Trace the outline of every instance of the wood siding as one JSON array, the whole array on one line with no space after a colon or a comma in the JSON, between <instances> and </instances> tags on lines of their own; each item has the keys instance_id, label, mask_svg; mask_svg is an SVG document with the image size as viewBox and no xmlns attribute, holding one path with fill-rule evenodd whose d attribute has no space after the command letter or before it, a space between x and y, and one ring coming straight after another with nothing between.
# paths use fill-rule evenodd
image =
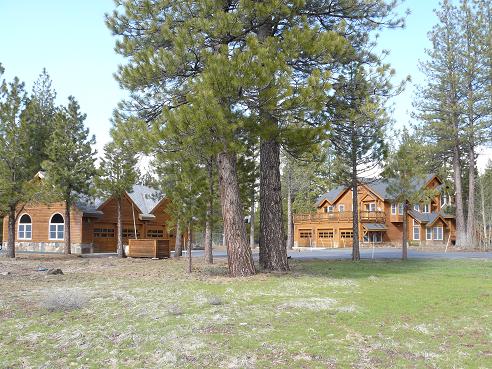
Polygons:
<instances>
[{"instance_id":1,"label":"wood siding","mask_svg":"<svg viewBox=\"0 0 492 369\"><path fill-rule=\"evenodd\" d=\"M349 236L353 230L352 223L352 189L346 189L331 203L325 199L318 207L316 213L306 214L295 214L294 219L294 243L299 247L352 247L352 240ZM390 202L383 199L379 194L375 193L368 187L361 185L358 189L359 217L359 231L361 243L367 230L364 228L364 224L373 223L379 224L385 229L381 231L381 243L392 244L401 244L403 228L403 215L399 215L399 208L394 215L391 210L392 206ZM443 240L426 240L426 224L420 224L420 238L418 242L413 241L413 219L409 214L408 219L408 239L411 244L422 244L439 243L444 244L455 239L455 223L454 219L437 220L435 226L443 226ZM437 212L441 210L440 196L435 196L430 205L430 212ZM442 183L435 177L426 184L428 188L435 188ZM333 213L326 212L329 207L333 207Z\"/></svg>"}]
</instances>

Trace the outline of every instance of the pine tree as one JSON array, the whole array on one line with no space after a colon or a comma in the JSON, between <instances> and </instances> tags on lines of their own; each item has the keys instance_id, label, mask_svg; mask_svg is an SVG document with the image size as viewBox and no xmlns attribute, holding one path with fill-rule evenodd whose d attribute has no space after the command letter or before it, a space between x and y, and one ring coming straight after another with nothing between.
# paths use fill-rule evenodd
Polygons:
<instances>
[{"instance_id":1,"label":"pine tree","mask_svg":"<svg viewBox=\"0 0 492 369\"><path fill-rule=\"evenodd\" d=\"M7 250L9 257L15 258L15 242L16 235L15 224L24 204L32 199L35 191L31 183L33 177L32 166L34 159L29 145L30 139L33 134L32 125L28 125L22 117L27 105L27 96L23 84L16 76L11 83L1 79L0 83L0 211L8 214L8 237ZM0 63L0 79L5 71Z\"/></svg>"},{"instance_id":2,"label":"pine tree","mask_svg":"<svg viewBox=\"0 0 492 369\"><path fill-rule=\"evenodd\" d=\"M341 77L336 85L332 111L328 109L329 118L332 123L330 141L336 152L338 165L335 167L337 183L347 185L352 189L353 199L353 241L352 260L360 260L359 242L358 195L358 187L364 176L373 173L385 157L387 152L387 147L385 141L385 132L390 121L385 106L386 100L394 91L390 83L392 72L388 65L380 65L375 69L369 69L360 62L354 62L349 65L345 75ZM375 58L375 65L379 63Z\"/></svg>"},{"instance_id":3,"label":"pine tree","mask_svg":"<svg viewBox=\"0 0 492 369\"><path fill-rule=\"evenodd\" d=\"M96 186L98 193L105 198L112 198L116 200L117 206L117 251L119 257L125 257L122 239L122 216L121 214L122 204L127 192L131 192L134 184L138 181L138 172L136 168L137 162L137 157L124 143L112 141L105 146L104 156L101 161L96 179Z\"/></svg>"},{"instance_id":4,"label":"pine tree","mask_svg":"<svg viewBox=\"0 0 492 369\"><path fill-rule=\"evenodd\" d=\"M33 172L40 171L42 162L47 159L46 148L48 142L53 131L54 119L57 109L55 105L56 92L52 86L52 81L45 68L43 70L34 84L30 98L29 98L22 116L27 124L32 125L31 129L33 133L29 139L29 149L31 150L33 159L32 168Z\"/></svg>"},{"instance_id":5,"label":"pine tree","mask_svg":"<svg viewBox=\"0 0 492 369\"><path fill-rule=\"evenodd\" d=\"M95 154L91 147L95 142L94 136L89 137L89 130L84 127L84 121L87 115L80 113L80 108L74 97L69 97L68 106L61 109L55 116L54 130L47 148L48 159L42 164L47 173L47 183L51 185L57 194L65 203L65 227L64 238L65 246L64 250L65 254L71 254L71 209L76 200L80 197L89 195L93 186L93 177L97 174L94 166Z\"/></svg>"},{"instance_id":6,"label":"pine tree","mask_svg":"<svg viewBox=\"0 0 492 369\"><path fill-rule=\"evenodd\" d=\"M423 150L422 144L405 129L400 133L401 141L399 147L389 155L389 158L385 165L383 176L389 183L387 191L394 203L399 203L403 204L403 225L402 248L402 259L407 261L408 255L407 247L408 245L408 212L411 204L417 204L430 199L434 193L422 188L422 184L423 180L427 175L425 168L422 164Z\"/></svg>"}]
</instances>

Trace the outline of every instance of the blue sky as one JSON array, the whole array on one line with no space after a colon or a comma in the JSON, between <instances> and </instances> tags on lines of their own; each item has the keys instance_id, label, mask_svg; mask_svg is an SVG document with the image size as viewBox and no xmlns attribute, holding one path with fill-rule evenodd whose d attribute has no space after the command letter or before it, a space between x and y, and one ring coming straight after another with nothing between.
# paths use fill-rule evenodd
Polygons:
<instances>
[{"instance_id":1,"label":"blue sky","mask_svg":"<svg viewBox=\"0 0 492 369\"><path fill-rule=\"evenodd\" d=\"M104 13L112 11L114 7L112 0L94 0L78 1L56 0L41 1L37 0L0 0L0 61L6 69L7 80L17 76L26 83L29 91L44 66L51 76L58 95L58 103L65 103L69 95L75 96L79 102L83 112L87 113L87 124L91 132L96 135L98 152L102 152L102 147L109 139L110 117L119 100L124 96L113 76L122 60L113 50L114 40L104 23ZM395 110L394 115L398 127L409 123L414 91L413 84L423 83L423 77L418 68L418 60L425 58L425 48L430 45L427 39L427 33L437 21L433 11L438 5L438 0L412 0L405 3L399 8L402 13L409 7L412 13L407 17L405 29L382 31L379 41L380 48L389 49L390 53L386 60L396 69L395 83L410 74L413 82L401 95L394 99ZM481 167L492 154L490 150L487 155L483 155L478 159Z\"/></svg>"}]
</instances>

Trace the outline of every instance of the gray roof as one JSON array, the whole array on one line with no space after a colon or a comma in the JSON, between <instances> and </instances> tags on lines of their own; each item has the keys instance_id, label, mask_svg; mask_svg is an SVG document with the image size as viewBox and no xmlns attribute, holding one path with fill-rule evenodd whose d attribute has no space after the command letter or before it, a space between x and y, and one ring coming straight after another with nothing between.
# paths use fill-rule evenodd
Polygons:
<instances>
[{"instance_id":1,"label":"gray roof","mask_svg":"<svg viewBox=\"0 0 492 369\"><path fill-rule=\"evenodd\" d=\"M339 197L341 193L345 191L348 187L346 186L339 186L334 189L322 195L317 199L316 206L320 206L321 204L324 200L328 200L328 202L332 203L336 200L335 199Z\"/></svg>"},{"instance_id":2,"label":"gray roof","mask_svg":"<svg viewBox=\"0 0 492 369\"><path fill-rule=\"evenodd\" d=\"M409 214L416 220L420 223L428 224L426 223L432 224L440 215L441 214L437 212L425 213L421 213L417 211L413 210L409 210Z\"/></svg>"},{"instance_id":3,"label":"gray roof","mask_svg":"<svg viewBox=\"0 0 492 369\"><path fill-rule=\"evenodd\" d=\"M140 210L142 214L151 214L154 209L162 199L164 197L161 192L149 187L141 185L134 185L132 191L127 193L135 204Z\"/></svg>"},{"instance_id":4,"label":"gray roof","mask_svg":"<svg viewBox=\"0 0 492 369\"><path fill-rule=\"evenodd\" d=\"M164 196L158 191L149 187L141 185L134 185L132 191L127 193L132 200L144 216L151 216L152 212ZM78 200L76 205L85 215L102 215L103 213L97 209L107 200L100 198L92 198L85 196L81 196Z\"/></svg>"},{"instance_id":5,"label":"gray roof","mask_svg":"<svg viewBox=\"0 0 492 369\"><path fill-rule=\"evenodd\" d=\"M387 228L385 224L377 223L364 223L363 226L365 228L369 231L382 231L387 230Z\"/></svg>"},{"instance_id":6,"label":"gray roof","mask_svg":"<svg viewBox=\"0 0 492 369\"><path fill-rule=\"evenodd\" d=\"M360 181L376 194L380 196L385 200L391 200L392 198L388 192L388 188L390 183L384 179L380 179L362 178ZM343 192L349 188L348 186L339 186L329 192L324 194L317 199L316 206L320 206L323 201L327 200L332 204L338 196ZM431 174L423 178L414 180L415 186L419 188L422 187L433 178L435 177L435 174Z\"/></svg>"}]
</instances>

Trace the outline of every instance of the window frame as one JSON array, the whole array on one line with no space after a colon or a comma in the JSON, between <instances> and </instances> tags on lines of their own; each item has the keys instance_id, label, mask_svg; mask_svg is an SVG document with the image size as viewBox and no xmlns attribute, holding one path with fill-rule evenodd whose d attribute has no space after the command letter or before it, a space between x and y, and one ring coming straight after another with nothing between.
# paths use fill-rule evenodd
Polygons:
<instances>
[{"instance_id":1,"label":"window frame","mask_svg":"<svg viewBox=\"0 0 492 369\"><path fill-rule=\"evenodd\" d=\"M442 226L437 226L433 227L433 239L437 241L443 241L444 239L444 227ZM439 229L440 231L440 238L439 235ZM438 230L437 232L435 231Z\"/></svg>"},{"instance_id":2,"label":"window frame","mask_svg":"<svg viewBox=\"0 0 492 369\"><path fill-rule=\"evenodd\" d=\"M398 215L403 215L404 211L404 203L399 203L398 206Z\"/></svg>"},{"instance_id":3,"label":"window frame","mask_svg":"<svg viewBox=\"0 0 492 369\"><path fill-rule=\"evenodd\" d=\"M431 204L429 203L425 203L423 204L422 213L427 214L429 214L431 211Z\"/></svg>"},{"instance_id":4,"label":"window frame","mask_svg":"<svg viewBox=\"0 0 492 369\"><path fill-rule=\"evenodd\" d=\"M412 240L415 241L420 241L421 239L421 227L419 223L414 219L413 218ZM416 236L416 229L418 232L418 238L414 237Z\"/></svg>"},{"instance_id":5,"label":"window frame","mask_svg":"<svg viewBox=\"0 0 492 369\"><path fill-rule=\"evenodd\" d=\"M327 213L333 213L334 211L334 207L333 205L329 205L325 208L327 209L326 212Z\"/></svg>"},{"instance_id":6,"label":"window frame","mask_svg":"<svg viewBox=\"0 0 492 369\"><path fill-rule=\"evenodd\" d=\"M63 241L65 238L65 219L63 215L58 212L52 214L49 220L48 229L48 239L51 241ZM63 223L53 223L52 220L55 215L59 215L63 218ZM59 238L58 236L60 232L60 227L61 225L63 237ZM52 232L54 232L56 236L55 239L51 237ZM55 227L55 231L52 231L51 228L53 226Z\"/></svg>"},{"instance_id":7,"label":"window frame","mask_svg":"<svg viewBox=\"0 0 492 369\"><path fill-rule=\"evenodd\" d=\"M338 207L338 211L341 212L345 212L345 205L343 204L339 204Z\"/></svg>"},{"instance_id":8,"label":"window frame","mask_svg":"<svg viewBox=\"0 0 492 369\"><path fill-rule=\"evenodd\" d=\"M430 227L426 227L426 239L427 241L432 240L433 240L433 229ZM429 235L429 231L430 233L430 238Z\"/></svg>"},{"instance_id":9,"label":"window frame","mask_svg":"<svg viewBox=\"0 0 492 369\"><path fill-rule=\"evenodd\" d=\"M391 206L391 215L397 215L397 210L398 206L397 203L392 203Z\"/></svg>"},{"instance_id":10,"label":"window frame","mask_svg":"<svg viewBox=\"0 0 492 369\"><path fill-rule=\"evenodd\" d=\"M23 213L19 218L17 229L17 239L20 240L32 240L32 217L27 213ZM22 217L24 217L26 214L29 218L30 222L28 223L21 223ZM23 235L23 237L19 236L21 235L21 225L23 229L22 231ZM28 234L29 232L30 236L31 237L26 237L27 232ZM28 232L26 229L28 226L30 229Z\"/></svg>"}]
</instances>

